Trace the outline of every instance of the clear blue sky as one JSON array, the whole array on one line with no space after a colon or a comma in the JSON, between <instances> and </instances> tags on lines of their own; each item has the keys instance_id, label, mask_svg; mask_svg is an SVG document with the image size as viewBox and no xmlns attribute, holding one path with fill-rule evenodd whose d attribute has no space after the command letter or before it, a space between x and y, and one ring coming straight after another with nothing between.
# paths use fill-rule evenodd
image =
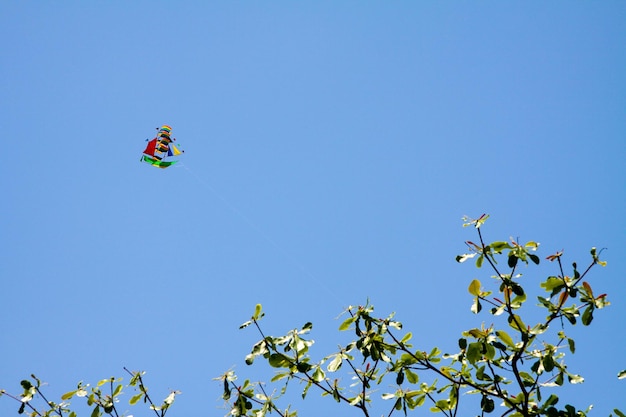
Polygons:
<instances>
[{"instance_id":1,"label":"clear blue sky","mask_svg":"<svg viewBox=\"0 0 626 417\"><path fill-rule=\"evenodd\" d=\"M259 302L265 306L267 332L277 334L312 320L320 358L336 347L337 314L346 306L371 300L381 316L393 311L416 336L415 345L452 351L462 330L492 321L490 315L472 316L467 286L473 277L488 282L489 272L453 261L475 231L461 228L462 215L492 214L484 232L490 240L539 240L541 258L564 248L566 264L587 265L590 246L604 247L608 267L595 270L589 280L596 291L608 293L613 306L598 313L592 327L571 329L579 350L566 358L572 372L583 374L587 382L559 391L581 408L594 403L593 416L606 416L613 407L625 407L626 383L615 376L624 367L626 178L626 2L512 2L320 2L166 1L21 2L9 0L0 4L0 117L5 143L2 161L3 197L0 206L0 388L19 391L18 381L34 373L49 383L50 397L72 389L79 380L92 383L111 375L123 375L122 367L147 370L146 381L157 399L166 396L170 387L183 391L170 415L221 415L220 385L210 380L232 367L243 377L268 380L271 371L242 363L257 335L237 329ZM180 165L161 171L138 161L146 141L160 124L169 124L186 152ZM356 416L326 400L292 404L306 417L335 412ZM534 291L542 278L557 271L545 261L539 269L529 269L527 284ZM7 398L0 398L0 415L9 416L18 408ZM132 409L134 416L150 416L146 410Z\"/></svg>"}]
</instances>

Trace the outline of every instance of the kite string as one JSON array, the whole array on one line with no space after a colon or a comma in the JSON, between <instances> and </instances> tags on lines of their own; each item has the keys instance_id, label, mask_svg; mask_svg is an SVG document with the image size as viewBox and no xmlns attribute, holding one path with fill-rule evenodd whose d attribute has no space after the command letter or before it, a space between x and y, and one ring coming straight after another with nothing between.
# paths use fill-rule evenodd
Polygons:
<instances>
[{"instance_id":1,"label":"kite string","mask_svg":"<svg viewBox=\"0 0 626 417\"><path fill-rule=\"evenodd\" d=\"M273 246L281 254L288 259L304 273L307 277L316 282L330 295L337 301L341 303L341 302L335 293L330 290L322 281L315 276L306 268L284 249L273 239L256 225L253 221L221 194L207 181L198 175L180 160L177 165L178 166L184 168L189 174L196 178L197 181L207 189L226 206L243 220L249 227L255 231Z\"/></svg>"}]
</instances>

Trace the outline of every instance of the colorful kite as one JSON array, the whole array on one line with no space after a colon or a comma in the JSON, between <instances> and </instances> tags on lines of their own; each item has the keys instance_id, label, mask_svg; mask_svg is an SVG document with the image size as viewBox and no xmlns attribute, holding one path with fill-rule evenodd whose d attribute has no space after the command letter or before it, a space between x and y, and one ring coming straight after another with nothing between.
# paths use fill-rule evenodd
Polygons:
<instances>
[{"instance_id":1,"label":"colorful kite","mask_svg":"<svg viewBox=\"0 0 626 417\"><path fill-rule=\"evenodd\" d=\"M173 143L176 139L171 137L171 127L167 125L164 125L157 129L157 136L153 139L148 141L147 147L143 152L141 159L142 162L145 162L159 168L166 168L178 162L177 160L171 160L168 158L184 153Z\"/></svg>"}]
</instances>

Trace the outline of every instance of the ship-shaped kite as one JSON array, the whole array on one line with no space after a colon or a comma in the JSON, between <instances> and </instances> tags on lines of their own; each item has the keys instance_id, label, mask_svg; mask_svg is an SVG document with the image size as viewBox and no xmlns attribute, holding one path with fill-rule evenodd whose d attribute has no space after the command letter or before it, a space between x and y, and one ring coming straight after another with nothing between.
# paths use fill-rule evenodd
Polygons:
<instances>
[{"instance_id":1,"label":"ship-shaped kite","mask_svg":"<svg viewBox=\"0 0 626 417\"><path fill-rule=\"evenodd\" d=\"M166 168L174 164L179 161L170 158L183 154L185 152L181 150L173 143L176 139L171 137L171 127L167 125L164 125L157 129L157 136L153 139L148 141L147 147L143 152L141 159L142 162L145 162L159 168Z\"/></svg>"}]
</instances>

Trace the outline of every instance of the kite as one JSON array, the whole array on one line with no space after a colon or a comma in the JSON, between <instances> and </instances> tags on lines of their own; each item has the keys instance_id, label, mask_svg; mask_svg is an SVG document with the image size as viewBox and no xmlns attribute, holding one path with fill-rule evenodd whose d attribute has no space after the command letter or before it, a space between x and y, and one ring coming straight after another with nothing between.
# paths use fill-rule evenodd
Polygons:
<instances>
[{"instance_id":1,"label":"kite","mask_svg":"<svg viewBox=\"0 0 626 417\"><path fill-rule=\"evenodd\" d=\"M140 161L148 163L156 167L164 169L174 164L179 161L168 159L171 157L180 155L185 152L181 150L173 143L176 139L171 137L171 127L167 125L164 125L157 129L157 135L154 139L149 140L141 158Z\"/></svg>"}]
</instances>

